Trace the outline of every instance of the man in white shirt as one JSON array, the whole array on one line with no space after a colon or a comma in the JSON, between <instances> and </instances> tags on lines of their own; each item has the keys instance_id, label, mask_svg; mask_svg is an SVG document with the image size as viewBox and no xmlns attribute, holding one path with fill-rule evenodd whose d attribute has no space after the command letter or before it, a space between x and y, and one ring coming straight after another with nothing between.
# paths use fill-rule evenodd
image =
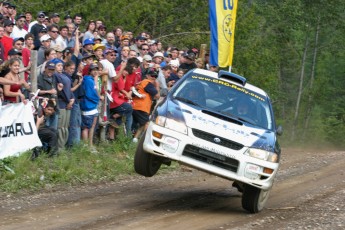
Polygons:
<instances>
[{"instance_id":1,"label":"man in white shirt","mask_svg":"<svg viewBox=\"0 0 345 230\"><path fill-rule=\"evenodd\" d=\"M17 38L22 37L23 39L28 32L24 29L24 27L26 20L26 16L24 14L20 14L17 18L16 20L16 24L13 28L13 30L10 36L14 39Z\"/></svg>"},{"instance_id":2,"label":"man in white shirt","mask_svg":"<svg viewBox=\"0 0 345 230\"><path fill-rule=\"evenodd\" d=\"M116 78L116 73L115 68L113 64L116 58L116 52L114 49L108 48L104 50L104 53L105 59L101 60L100 62L103 66L103 70L102 72L106 73L106 71L108 76L107 83L107 91L111 91L112 89L112 81L113 83L115 76ZM101 74L102 76L102 73Z\"/></svg>"}]
</instances>

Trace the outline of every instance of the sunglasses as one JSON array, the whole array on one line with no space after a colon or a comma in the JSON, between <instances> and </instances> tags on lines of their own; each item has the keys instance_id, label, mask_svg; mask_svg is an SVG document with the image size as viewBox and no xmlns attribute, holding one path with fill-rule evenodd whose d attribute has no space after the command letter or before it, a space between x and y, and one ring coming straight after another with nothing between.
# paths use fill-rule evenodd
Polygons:
<instances>
[{"instance_id":1,"label":"sunglasses","mask_svg":"<svg viewBox=\"0 0 345 230\"><path fill-rule=\"evenodd\" d=\"M142 49L140 50L146 51L150 50L148 49Z\"/></svg>"}]
</instances>

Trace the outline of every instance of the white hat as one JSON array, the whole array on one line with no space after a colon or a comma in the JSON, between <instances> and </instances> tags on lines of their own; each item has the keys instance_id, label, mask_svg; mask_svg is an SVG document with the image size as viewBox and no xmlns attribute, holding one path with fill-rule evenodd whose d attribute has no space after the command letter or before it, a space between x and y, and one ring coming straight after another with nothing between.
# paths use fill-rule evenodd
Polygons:
<instances>
[{"instance_id":1,"label":"white hat","mask_svg":"<svg viewBox=\"0 0 345 230\"><path fill-rule=\"evenodd\" d=\"M46 34L44 35L40 38L40 40L41 42L46 41L52 38L47 34Z\"/></svg>"},{"instance_id":2,"label":"white hat","mask_svg":"<svg viewBox=\"0 0 345 230\"><path fill-rule=\"evenodd\" d=\"M143 60L150 61L152 61L152 57L149 55L144 55L143 58Z\"/></svg>"},{"instance_id":3,"label":"white hat","mask_svg":"<svg viewBox=\"0 0 345 230\"><path fill-rule=\"evenodd\" d=\"M179 67L179 61L175 59L176 60L171 60L169 63L170 66Z\"/></svg>"},{"instance_id":4,"label":"white hat","mask_svg":"<svg viewBox=\"0 0 345 230\"><path fill-rule=\"evenodd\" d=\"M162 52L156 52L153 57L153 58L157 57L161 57L164 58L164 56Z\"/></svg>"}]
</instances>

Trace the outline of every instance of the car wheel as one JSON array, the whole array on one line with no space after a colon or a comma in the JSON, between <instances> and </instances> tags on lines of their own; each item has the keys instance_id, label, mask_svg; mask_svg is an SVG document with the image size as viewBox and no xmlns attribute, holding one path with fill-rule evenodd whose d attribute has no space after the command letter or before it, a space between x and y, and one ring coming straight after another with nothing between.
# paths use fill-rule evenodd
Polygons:
<instances>
[{"instance_id":1,"label":"car wheel","mask_svg":"<svg viewBox=\"0 0 345 230\"><path fill-rule=\"evenodd\" d=\"M139 142L135 153L134 164L135 171L139 174L144 176L147 177L151 177L156 174L160 167L162 163L160 157L154 155L147 152L143 150L143 145L145 138L145 133L144 133L141 138Z\"/></svg>"},{"instance_id":2,"label":"car wheel","mask_svg":"<svg viewBox=\"0 0 345 230\"><path fill-rule=\"evenodd\" d=\"M242 198L242 206L243 208L251 213L257 213L261 211L264 207L267 201L269 196L270 190L262 190L253 186L245 184L243 193Z\"/></svg>"}]
</instances>

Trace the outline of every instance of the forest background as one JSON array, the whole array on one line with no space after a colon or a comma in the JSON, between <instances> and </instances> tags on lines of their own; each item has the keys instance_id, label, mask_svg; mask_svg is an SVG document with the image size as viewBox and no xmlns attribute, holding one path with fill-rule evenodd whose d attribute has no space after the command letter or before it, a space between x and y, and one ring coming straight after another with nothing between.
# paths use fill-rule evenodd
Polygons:
<instances>
[{"instance_id":1,"label":"forest background","mask_svg":"<svg viewBox=\"0 0 345 230\"><path fill-rule=\"evenodd\" d=\"M345 147L345 125L345 48L345 5L343 0L238 0L238 6L235 36L235 47L232 71L247 78L249 82L262 88L269 93L273 104L277 124L281 124L284 129L284 134L281 138L282 143L287 145L296 144L307 144L319 147L330 145ZM18 15L30 10L35 18L37 11L44 11L50 14L56 12L60 14L62 22L64 16L68 14L72 16L77 13L82 15L84 24L89 20L101 19L109 30L119 25L135 34L144 31L148 32L154 39L158 39L166 46L173 45L183 49L198 47L202 44L210 45L210 31L208 13L208 0L191 0L187 1L179 0L170 1L164 0L83 0L56 0L52 1L42 0L18 0L13 3L17 6Z\"/></svg>"}]
</instances>

